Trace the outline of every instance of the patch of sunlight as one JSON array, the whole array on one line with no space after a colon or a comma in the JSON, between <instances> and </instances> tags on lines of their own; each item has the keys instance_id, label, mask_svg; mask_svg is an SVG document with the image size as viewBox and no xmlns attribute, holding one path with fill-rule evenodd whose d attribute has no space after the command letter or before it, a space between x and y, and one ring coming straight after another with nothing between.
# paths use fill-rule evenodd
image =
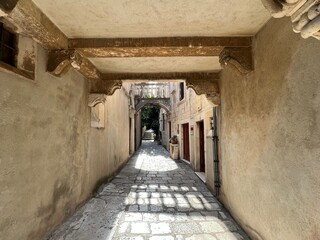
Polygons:
<instances>
[{"instance_id":1,"label":"patch of sunlight","mask_svg":"<svg viewBox=\"0 0 320 240\"><path fill-rule=\"evenodd\" d=\"M139 157L136 159L135 167L136 169L140 169L142 164L144 160L145 158L146 160L147 154L141 153L137 156Z\"/></svg>"},{"instance_id":2,"label":"patch of sunlight","mask_svg":"<svg viewBox=\"0 0 320 240\"><path fill-rule=\"evenodd\" d=\"M138 169L146 171L166 172L171 171L178 169L178 165L171 159L162 155L153 155L156 153L153 151L151 151L150 154L144 153L140 153L137 158L135 165L135 168Z\"/></svg>"}]
</instances>

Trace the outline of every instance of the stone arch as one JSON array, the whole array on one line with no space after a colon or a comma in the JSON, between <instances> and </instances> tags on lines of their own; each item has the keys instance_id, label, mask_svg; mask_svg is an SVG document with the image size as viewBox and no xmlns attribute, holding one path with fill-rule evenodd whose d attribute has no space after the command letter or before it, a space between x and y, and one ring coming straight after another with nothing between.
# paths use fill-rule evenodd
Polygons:
<instances>
[{"instance_id":1,"label":"stone arch","mask_svg":"<svg viewBox=\"0 0 320 240\"><path fill-rule=\"evenodd\" d=\"M153 105L158 106L162 108L168 113L170 114L171 112L169 102L169 104L162 100L158 100L150 99L149 101L149 99L146 101L143 100L136 105L136 111L138 111L142 109L144 107L148 105Z\"/></svg>"}]
</instances>

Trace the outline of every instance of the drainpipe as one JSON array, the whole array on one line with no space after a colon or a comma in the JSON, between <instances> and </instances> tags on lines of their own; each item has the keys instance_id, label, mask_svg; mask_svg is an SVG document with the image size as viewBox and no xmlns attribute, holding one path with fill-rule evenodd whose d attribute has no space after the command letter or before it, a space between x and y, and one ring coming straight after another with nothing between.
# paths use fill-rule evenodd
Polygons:
<instances>
[{"instance_id":1,"label":"drainpipe","mask_svg":"<svg viewBox=\"0 0 320 240\"><path fill-rule=\"evenodd\" d=\"M215 197L218 197L220 192L221 183L220 182L219 160L218 144L219 140L217 128L218 128L217 113L217 107L214 107L213 110L213 117L211 126L212 128L212 132L213 150L214 170L214 175L215 193Z\"/></svg>"}]
</instances>

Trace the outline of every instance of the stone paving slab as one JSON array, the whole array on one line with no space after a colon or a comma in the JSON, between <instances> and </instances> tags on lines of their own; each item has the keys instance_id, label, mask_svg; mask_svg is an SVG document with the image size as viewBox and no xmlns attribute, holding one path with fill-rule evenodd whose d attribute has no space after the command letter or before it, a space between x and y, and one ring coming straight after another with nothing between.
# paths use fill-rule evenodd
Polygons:
<instances>
[{"instance_id":1,"label":"stone paving slab","mask_svg":"<svg viewBox=\"0 0 320 240\"><path fill-rule=\"evenodd\" d=\"M228 213L186 163L172 160L164 148L152 142L143 142L142 146L121 171L111 182L102 186L92 199L88 202L54 232L44 239L49 240L106 240L110 239L121 240L196 240L204 240L208 239L219 240L249 240L249 238L230 216Z\"/></svg>"}]
</instances>

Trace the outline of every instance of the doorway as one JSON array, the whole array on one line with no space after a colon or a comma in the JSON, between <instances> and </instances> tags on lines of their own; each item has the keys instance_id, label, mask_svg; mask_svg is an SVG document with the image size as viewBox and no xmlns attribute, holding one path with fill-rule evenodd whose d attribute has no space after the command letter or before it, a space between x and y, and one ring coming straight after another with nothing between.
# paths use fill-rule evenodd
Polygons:
<instances>
[{"instance_id":1,"label":"doorway","mask_svg":"<svg viewBox=\"0 0 320 240\"><path fill-rule=\"evenodd\" d=\"M205 122L201 121L199 123L198 121L199 138L199 152L200 168L200 172L205 172L205 153L204 140L205 142L204 135L204 123Z\"/></svg>"},{"instance_id":2,"label":"doorway","mask_svg":"<svg viewBox=\"0 0 320 240\"><path fill-rule=\"evenodd\" d=\"M189 125L187 122L186 124L182 124L183 136L183 159L189 161L190 161L190 157L189 140Z\"/></svg>"}]
</instances>

